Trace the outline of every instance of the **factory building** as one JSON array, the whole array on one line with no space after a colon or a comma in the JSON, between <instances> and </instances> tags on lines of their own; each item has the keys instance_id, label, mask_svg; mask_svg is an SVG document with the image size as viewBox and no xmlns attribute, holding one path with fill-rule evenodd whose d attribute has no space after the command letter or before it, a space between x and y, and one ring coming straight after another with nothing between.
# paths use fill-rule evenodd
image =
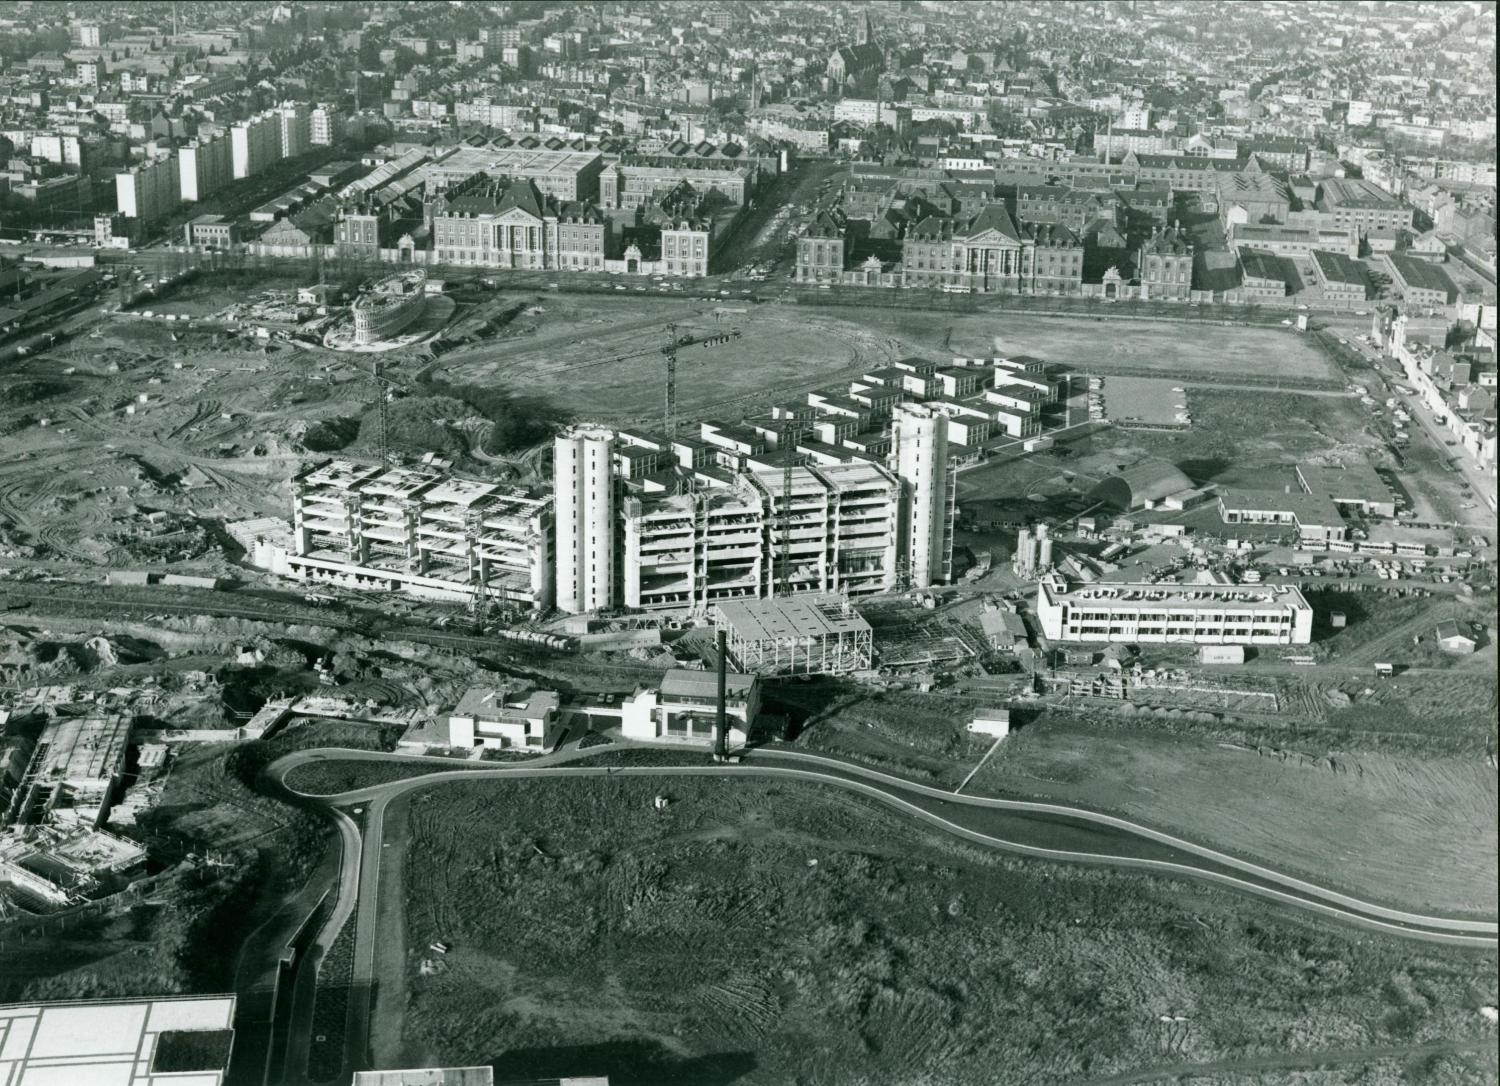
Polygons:
<instances>
[{"instance_id":1,"label":"factory building","mask_svg":"<svg viewBox=\"0 0 1500 1086\"><path fill-rule=\"evenodd\" d=\"M925 405L901 404L895 408L892 430L892 465L901 481L903 496L899 540L900 558L908 572L911 586L924 589L950 580L956 497L956 477L948 458L948 419L944 414Z\"/></svg>"},{"instance_id":2,"label":"factory building","mask_svg":"<svg viewBox=\"0 0 1500 1086\"><path fill-rule=\"evenodd\" d=\"M425 597L460 601L482 596L522 609L545 609L552 604L552 500L529 497L522 491L487 482L459 478L434 469L383 468L330 460L307 469L293 480L293 549L285 560L290 576L350 587L405 591Z\"/></svg>"},{"instance_id":3,"label":"factory building","mask_svg":"<svg viewBox=\"0 0 1500 1086\"><path fill-rule=\"evenodd\" d=\"M1060 578L1045 578L1038 586L1036 613L1044 636L1051 641L1271 645L1303 645L1311 642L1313 610L1297 588L1289 585L1234 586L1163 584L1096 584L1071 588Z\"/></svg>"},{"instance_id":4,"label":"factory building","mask_svg":"<svg viewBox=\"0 0 1500 1086\"><path fill-rule=\"evenodd\" d=\"M613 472L614 433L608 429L577 427L558 435L554 443L554 477L557 539L556 556L556 607L568 613L579 613L609 608L615 604L615 545L617 516Z\"/></svg>"}]
</instances>

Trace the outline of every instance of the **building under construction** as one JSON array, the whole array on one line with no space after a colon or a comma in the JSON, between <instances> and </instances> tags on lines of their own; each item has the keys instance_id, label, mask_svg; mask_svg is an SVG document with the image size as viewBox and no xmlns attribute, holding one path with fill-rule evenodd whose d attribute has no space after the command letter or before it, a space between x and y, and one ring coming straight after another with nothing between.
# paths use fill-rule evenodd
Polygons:
<instances>
[{"instance_id":1,"label":"building under construction","mask_svg":"<svg viewBox=\"0 0 1500 1086\"><path fill-rule=\"evenodd\" d=\"M841 596L798 596L789 598L724 602L715 606L712 613L715 628L726 633L728 650L742 672L766 674L841 674L870 670L873 664L873 633L870 624Z\"/></svg>"},{"instance_id":2,"label":"building under construction","mask_svg":"<svg viewBox=\"0 0 1500 1086\"><path fill-rule=\"evenodd\" d=\"M481 597L524 610L550 608L553 588L553 499L529 497L525 491L479 480L463 479L433 468L382 467L329 460L304 471L293 480L293 551L285 561L292 577L355 588L400 590L431 598L463 601Z\"/></svg>"}]
</instances>

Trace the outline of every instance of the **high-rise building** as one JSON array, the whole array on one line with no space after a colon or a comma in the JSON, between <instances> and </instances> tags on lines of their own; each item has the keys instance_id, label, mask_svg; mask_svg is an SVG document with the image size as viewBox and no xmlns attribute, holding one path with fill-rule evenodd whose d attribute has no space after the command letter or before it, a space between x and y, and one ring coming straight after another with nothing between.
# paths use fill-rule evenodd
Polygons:
<instances>
[{"instance_id":1,"label":"high-rise building","mask_svg":"<svg viewBox=\"0 0 1500 1086\"><path fill-rule=\"evenodd\" d=\"M281 124L279 116L274 113L262 113L234 125L230 131L232 168L232 178L241 179L259 172L281 157Z\"/></svg>"},{"instance_id":2,"label":"high-rise building","mask_svg":"<svg viewBox=\"0 0 1500 1086\"><path fill-rule=\"evenodd\" d=\"M324 146L333 144L339 136L340 118L337 107L331 104L320 104L311 110L309 117L309 135L310 143L315 146Z\"/></svg>"},{"instance_id":3,"label":"high-rise building","mask_svg":"<svg viewBox=\"0 0 1500 1086\"><path fill-rule=\"evenodd\" d=\"M951 577L955 478L948 461L948 419L941 413L921 404L900 404L893 411L891 464L902 483L904 508L901 523L900 551L913 587L922 588L946 582Z\"/></svg>"},{"instance_id":4,"label":"high-rise building","mask_svg":"<svg viewBox=\"0 0 1500 1086\"><path fill-rule=\"evenodd\" d=\"M180 197L183 202L195 202L206 199L229 183L232 178L231 138L223 134L212 138L193 141L178 148L179 184Z\"/></svg>"},{"instance_id":5,"label":"high-rise building","mask_svg":"<svg viewBox=\"0 0 1500 1086\"><path fill-rule=\"evenodd\" d=\"M296 103L285 103L275 111L278 123L280 151L281 158L295 157L304 153L311 147L311 117L307 106Z\"/></svg>"},{"instance_id":6,"label":"high-rise building","mask_svg":"<svg viewBox=\"0 0 1500 1086\"><path fill-rule=\"evenodd\" d=\"M556 534L556 607L567 613L580 613L607 608L614 604L616 510L612 466L615 435L611 430L577 426L557 436L554 445L554 478Z\"/></svg>"},{"instance_id":7,"label":"high-rise building","mask_svg":"<svg viewBox=\"0 0 1500 1086\"><path fill-rule=\"evenodd\" d=\"M174 155L168 155L131 168L116 175L117 208L121 215L145 223L154 222L174 210L180 201L178 165Z\"/></svg>"}]
</instances>

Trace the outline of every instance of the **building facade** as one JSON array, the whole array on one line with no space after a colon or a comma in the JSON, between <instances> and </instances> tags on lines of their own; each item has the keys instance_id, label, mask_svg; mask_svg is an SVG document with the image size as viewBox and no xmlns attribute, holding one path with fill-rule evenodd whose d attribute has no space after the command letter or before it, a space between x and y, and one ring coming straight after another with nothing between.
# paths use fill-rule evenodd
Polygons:
<instances>
[{"instance_id":1,"label":"building facade","mask_svg":"<svg viewBox=\"0 0 1500 1086\"><path fill-rule=\"evenodd\" d=\"M1303 645L1311 642L1313 610L1299 590L1290 585L1226 586L1109 583L1070 587L1058 578L1044 578L1039 584L1035 611L1044 636L1055 642L1234 644L1257 646Z\"/></svg>"}]
</instances>

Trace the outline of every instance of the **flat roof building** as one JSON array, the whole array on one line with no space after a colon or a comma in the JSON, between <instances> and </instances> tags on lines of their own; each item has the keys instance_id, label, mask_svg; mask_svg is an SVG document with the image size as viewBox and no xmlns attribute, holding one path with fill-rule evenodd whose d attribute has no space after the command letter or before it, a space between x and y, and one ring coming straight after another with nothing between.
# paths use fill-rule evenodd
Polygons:
<instances>
[{"instance_id":1,"label":"flat roof building","mask_svg":"<svg viewBox=\"0 0 1500 1086\"><path fill-rule=\"evenodd\" d=\"M0 1005L0 1083L17 1086L222 1086L232 1046L235 995L223 995Z\"/></svg>"},{"instance_id":2,"label":"flat roof building","mask_svg":"<svg viewBox=\"0 0 1500 1086\"><path fill-rule=\"evenodd\" d=\"M1288 488L1283 491L1226 489L1220 493L1219 506L1221 518L1226 525L1286 526L1295 529L1300 539L1341 540L1346 538L1347 530L1336 504L1323 495L1296 491Z\"/></svg>"},{"instance_id":3,"label":"flat roof building","mask_svg":"<svg viewBox=\"0 0 1500 1086\"><path fill-rule=\"evenodd\" d=\"M1302 464L1295 467L1298 480L1306 494L1330 499L1334 504L1354 507L1364 514L1382 517L1394 517L1396 512L1394 496L1390 488L1372 466L1364 462L1337 466Z\"/></svg>"},{"instance_id":4,"label":"flat roof building","mask_svg":"<svg viewBox=\"0 0 1500 1086\"><path fill-rule=\"evenodd\" d=\"M1311 641L1313 610L1297 587L1282 584L1266 585L1092 584L1070 588L1059 578L1045 578L1039 583L1036 610L1043 635L1051 641L1273 645L1307 644Z\"/></svg>"},{"instance_id":5,"label":"flat roof building","mask_svg":"<svg viewBox=\"0 0 1500 1086\"><path fill-rule=\"evenodd\" d=\"M873 663L873 633L869 623L840 596L796 596L773 599L720 603L712 612L715 629L727 631L729 652L743 670L764 673L839 674L870 669Z\"/></svg>"},{"instance_id":6,"label":"flat roof building","mask_svg":"<svg viewBox=\"0 0 1500 1086\"><path fill-rule=\"evenodd\" d=\"M621 713L621 732L625 738L652 741L676 741L710 744L716 740L717 716L717 675L713 670L673 669L667 671L658 687L638 690L623 702ZM730 672L726 675L725 708L727 726L726 747L743 747L760 710L761 694L758 675Z\"/></svg>"}]
</instances>

